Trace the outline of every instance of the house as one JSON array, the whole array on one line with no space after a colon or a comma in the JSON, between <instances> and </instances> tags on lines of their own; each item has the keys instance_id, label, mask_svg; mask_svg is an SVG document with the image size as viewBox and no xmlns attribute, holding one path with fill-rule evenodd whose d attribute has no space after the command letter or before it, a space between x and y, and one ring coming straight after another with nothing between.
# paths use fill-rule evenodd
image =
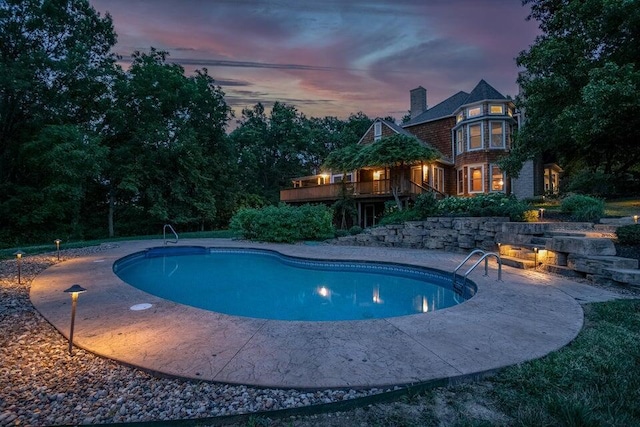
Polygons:
<instances>
[{"instance_id":1,"label":"house","mask_svg":"<svg viewBox=\"0 0 640 427\"><path fill-rule=\"evenodd\" d=\"M532 197L547 191L557 191L560 168L553 164L543 165L537 161L531 161L526 164L518 179L511 179L499 168L498 160L509 153L513 135L519 124L513 101L503 95L482 79L470 93L461 91L428 109L426 88L419 87L410 91L410 120L400 125L378 118L361 138L359 144L375 144L379 139L396 134L404 134L416 137L423 143L431 146L441 152L441 157L433 162L407 165L403 171L396 168L364 168L344 174L327 172L323 174L292 179L293 188L281 190L280 201L295 204L324 202L332 203L344 196L344 181L348 183L349 196L354 200L358 215L358 223L365 227L374 225L383 212L385 202L393 199L390 186L390 178L402 176L401 194L403 202L407 203L423 193L431 192L437 196L472 196L476 194L493 192L514 193L520 198Z\"/></svg>"}]
</instances>

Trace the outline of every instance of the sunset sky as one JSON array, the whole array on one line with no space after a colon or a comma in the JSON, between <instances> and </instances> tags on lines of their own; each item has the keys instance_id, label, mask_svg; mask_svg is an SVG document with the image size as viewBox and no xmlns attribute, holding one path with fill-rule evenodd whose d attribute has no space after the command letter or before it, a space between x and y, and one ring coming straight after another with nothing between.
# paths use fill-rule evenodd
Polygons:
<instances>
[{"instance_id":1,"label":"sunset sky","mask_svg":"<svg viewBox=\"0 0 640 427\"><path fill-rule=\"evenodd\" d=\"M126 58L134 51L148 50L150 46L170 52L169 60L181 64L188 74L197 68L207 68L226 94L226 100L239 117L242 108L261 102L269 108L276 100L294 105L307 116L336 116L342 119L360 110L372 118L390 115L399 120L409 109L409 90L421 85L427 89L429 107L460 90L470 92L481 78L507 96L517 94L515 57L530 46L539 32L536 21L524 21L530 10L518 0L343 0L89 0L98 12L111 14L118 37L116 52Z\"/></svg>"}]
</instances>

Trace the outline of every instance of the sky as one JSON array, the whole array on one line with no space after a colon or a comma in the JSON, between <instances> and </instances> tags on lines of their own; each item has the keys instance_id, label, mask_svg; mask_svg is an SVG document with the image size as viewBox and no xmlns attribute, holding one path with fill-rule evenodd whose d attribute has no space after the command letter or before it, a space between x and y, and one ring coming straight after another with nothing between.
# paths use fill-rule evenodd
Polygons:
<instances>
[{"instance_id":1,"label":"sky","mask_svg":"<svg viewBox=\"0 0 640 427\"><path fill-rule=\"evenodd\" d=\"M483 78L504 95L517 95L517 69L515 59L520 51L528 49L539 33L537 22L525 20L530 10L518 0L89 0L93 7L102 14L109 12L119 39L114 51L123 57L123 67L133 51L147 51L151 47L169 52L169 61L181 64L187 74L204 67L225 92L226 101L239 119L242 109L262 102L268 109L276 100L292 105L309 117L335 116L342 119L361 111L372 118L390 116L400 120L409 108L409 90L420 86L426 89L429 108L461 90L468 92Z\"/></svg>"}]
</instances>

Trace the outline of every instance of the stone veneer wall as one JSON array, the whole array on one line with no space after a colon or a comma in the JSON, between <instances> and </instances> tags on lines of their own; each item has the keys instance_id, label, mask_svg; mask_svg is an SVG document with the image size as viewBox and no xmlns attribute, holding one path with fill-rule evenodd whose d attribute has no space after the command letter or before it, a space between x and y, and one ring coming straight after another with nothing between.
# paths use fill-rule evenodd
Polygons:
<instances>
[{"instance_id":1,"label":"stone veneer wall","mask_svg":"<svg viewBox=\"0 0 640 427\"><path fill-rule=\"evenodd\" d=\"M472 249L479 248L492 251L496 249L495 237L502 229L502 224L509 221L509 217L434 217L421 221L410 221L403 224L382 226L369 229L358 235L341 237L334 240L334 244L341 245L351 245L435 249L453 252L468 252Z\"/></svg>"}]
</instances>

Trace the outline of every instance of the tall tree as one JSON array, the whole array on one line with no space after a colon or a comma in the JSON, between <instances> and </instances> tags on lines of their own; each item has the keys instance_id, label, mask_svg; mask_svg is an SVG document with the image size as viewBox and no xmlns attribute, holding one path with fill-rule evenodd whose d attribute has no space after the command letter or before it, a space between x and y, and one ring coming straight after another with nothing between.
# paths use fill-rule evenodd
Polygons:
<instances>
[{"instance_id":1,"label":"tall tree","mask_svg":"<svg viewBox=\"0 0 640 427\"><path fill-rule=\"evenodd\" d=\"M640 99L637 95L640 90L640 5L634 0L523 0L523 4L531 7L529 18L539 21L542 32L530 49L518 55L517 63L527 70L518 78L523 92L516 102L526 117L526 123L517 136L514 148L509 158L504 160L503 165L510 174L516 175L525 159L549 153L569 169L581 169L619 176L640 164L640 147L637 143L640 133Z\"/></svg>"},{"instance_id":2,"label":"tall tree","mask_svg":"<svg viewBox=\"0 0 640 427\"><path fill-rule=\"evenodd\" d=\"M86 187L83 182L90 171L96 177L100 164L100 150L94 138L94 127L104 114L115 58L110 51L116 40L111 19L108 15L102 18L89 4L88 0L5 0L0 2L0 215L7 226L17 235L58 232L70 233L77 228L78 214L84 197L76 192ZM68 186L68 201L61 200L65 193L60 184L79 185L73 189ZM97 157L89 158L77 150L85 149ZM85 168L85 170L71 170L72 166ZM53 163L62 169L53 169Z\"/></svg>"}]
</instances>

